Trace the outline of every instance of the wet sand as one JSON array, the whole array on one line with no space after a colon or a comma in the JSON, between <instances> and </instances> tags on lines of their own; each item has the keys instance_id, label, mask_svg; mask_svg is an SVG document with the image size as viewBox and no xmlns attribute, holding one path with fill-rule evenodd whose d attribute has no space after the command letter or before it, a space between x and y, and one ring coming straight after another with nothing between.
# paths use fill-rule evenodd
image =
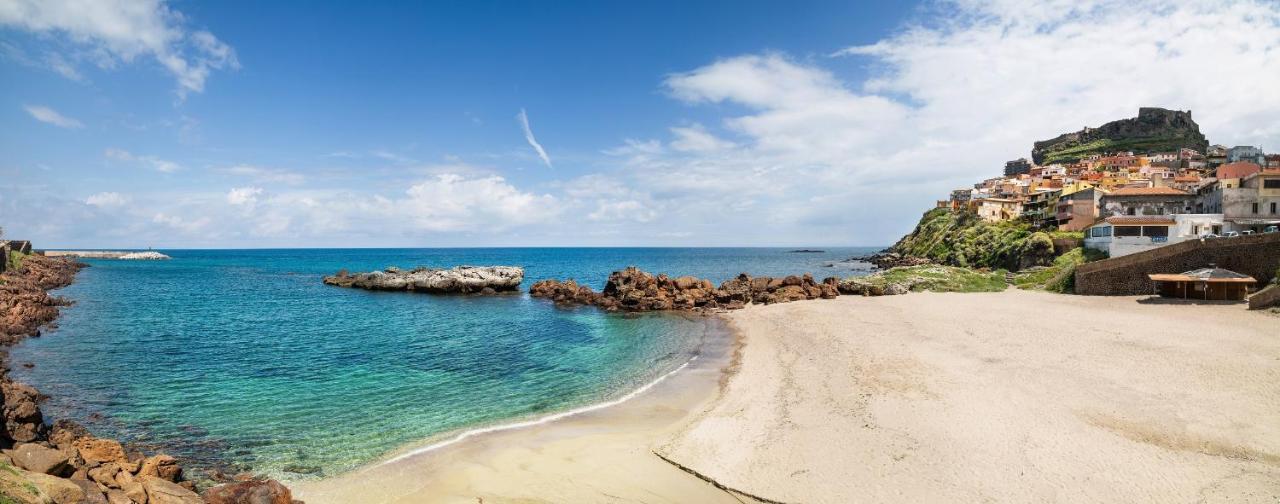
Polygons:
<instances>
[{"instance_id":1,"label":"wet sand","mask_svg":"<svg viewBox=\"0 0 1280 504\"><path fill-rule=\"evenodd\" d=\"M1139 302L1139 298L1065 296L1014 291L985 294L915 294L874 298L853 297L754 307L724 315L739 337L738 358L707 357L626 403L532 427L477 436L447 447L316 482L296 483L296 496L312 504L335 502L691 502L753 502L747 494L785 503L888 502L1275 502L1280 501L1280 316L1246 311L1241 305L1189 305Z\"/></svg>"}]
</instances>

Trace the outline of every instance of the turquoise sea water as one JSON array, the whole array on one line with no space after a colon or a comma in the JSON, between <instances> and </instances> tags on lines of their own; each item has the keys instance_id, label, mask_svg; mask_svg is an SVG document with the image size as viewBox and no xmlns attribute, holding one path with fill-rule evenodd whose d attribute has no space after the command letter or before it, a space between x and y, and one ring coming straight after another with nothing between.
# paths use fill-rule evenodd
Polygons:
<instances>
[{"instance_id":1,"label":"turquoise sea water","mask_svg":"<svg viewBox=\"0 0 1280 504\"><path fill-rule=\"evenodd\" d=\"M600 290L609 272L630 264L673 275L692 274L719 282L742 272L772 276L811 272L817 277L857 274L846 265L828 267L830 263L875 249L830 249L820 254L790 253L785 249L438 249L164 250L174 259L158 262L94 260L61 295L76 301L59 319L59 328L13 348L10 357L14 375L52 397L43 405L47 418L73 418L94 431L180 456L195 468L225 466L227 471L250 470L288 479L316 477L346 471L434 435L552 413L623 395L688 361L703 340L720 329L714 319L669 314L621 315L585 308L564 309L525 294L488 297L441 296L345 289L322 285L321 276L345 268L356 271L393 267L516 264L526 268L525 286L543 278L574 278Z\"/></svg>"}]
</instances>

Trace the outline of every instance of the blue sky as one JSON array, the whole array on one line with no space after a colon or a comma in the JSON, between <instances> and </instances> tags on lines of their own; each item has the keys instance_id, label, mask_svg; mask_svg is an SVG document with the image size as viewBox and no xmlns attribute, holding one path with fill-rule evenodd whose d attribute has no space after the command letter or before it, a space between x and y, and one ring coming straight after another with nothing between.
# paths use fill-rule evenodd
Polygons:
<instances>
[{"instance_id":1,"label":"blue sky","mask_svg":"<svg viewBox=\"0 0 1280 504\"><path fill-rule=\"evenodd\" d=\"M1149 3L1139 17L1123 2L968 3L744 2L580 2L314 3L0 0L0 223L11 237L31 238L48 247L170 247L616 245L886 245L910 229L919 214L951 189L997 173L1003 160L1026 155L1033 140L1135 114L1139 105L1191 109L1212 142L1280 147L1280 95L1268 91L1280 78L1280 23L1275 4L1241 2Z\"/></svg>"}]
</instances>

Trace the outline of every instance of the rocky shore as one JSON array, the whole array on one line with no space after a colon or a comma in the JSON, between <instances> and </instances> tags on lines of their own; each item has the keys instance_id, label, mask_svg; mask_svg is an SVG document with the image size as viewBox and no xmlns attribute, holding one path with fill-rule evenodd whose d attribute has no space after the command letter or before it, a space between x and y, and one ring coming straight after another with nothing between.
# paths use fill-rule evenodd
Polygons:
<instances>
[{"instance_id":1,"label":"rocky shore","mask_svg":"<svg viewBox=\"0 0 1280 504\"><path fill-rule=\"evenodd\" d=\"M573 280L563 281L552 279L538 281L530 289L530 296L550 299L561 304L594 306L611 311L714 310L737 310L749 303L769 304L812 299L830 299L838 296L838 279L831 277L819 283L809 274L776 278L766 277L752 277L744 273L716 287L710 280L686 276L672 278L664 274L652 275L632 266L610 275L602 291L597 293L588 286L580 285Z\"/></svg>"},{"instance_id":2,"label":"rocky shore","mask_svg":"<svg viewBox=\"0 0 1280 504\"><path fill-rule=\"evenodd\" d=\"M350 274L345 269L332 276L323 277L323 282L328 285L371 290L399 290L443 294L495 294L503 292L517 292L523 279L523 268L511 266L460 266L448 269L436 269L420 267L407 271L394 267L390 267L383 271Z\"/></svg>"},{"instance_id":3,"label":"rocky shore","mask_svg":"<svg viewBox=\"0 0 1280 504\"><path fill-rule=\"evenodd\" d=\"M94 437L82 426L63 418L47 426L40 408L41 394L31 386L13 381L9 375L7 348L27 337L40 337L40 328L54 323L60 307L70 303L47 292L70 284L78 270L86 266L69 258L34 255L25 258L20 267L0 274L0 343L4 364L0 371L0 489L0 502L30 504L198 504L295 504L288 489L277 482L242 473L198 494L195 482L189 480L176 459L163 453L147 454L112 439Z\"/></svg>"},{"instance_id":4,"label":"rocky shore","mask_svg":"<svg viewBox=\"0 0 1280 504\"><path fill-rule=\"evenodd\" d=\"M885 270L897 267L907 267L925 265L933 262L926 258L907 255L890 250L885 250L877 253L864 256L852 257L848 261L859 261L871 263L878 269Z\"/></svg>"}]
</instances>

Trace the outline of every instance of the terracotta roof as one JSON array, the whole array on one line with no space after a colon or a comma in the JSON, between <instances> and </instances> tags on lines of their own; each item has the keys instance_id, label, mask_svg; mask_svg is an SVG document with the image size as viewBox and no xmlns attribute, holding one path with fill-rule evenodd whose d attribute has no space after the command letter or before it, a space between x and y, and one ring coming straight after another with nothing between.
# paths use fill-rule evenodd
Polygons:
<instances>
[{"instance_id":1,"label":"terracotta roof","mask_svg":"<svg viewBox=\"0 0 1280 504\"><path fill-rule=\"evenodd\" d=\"M1190 195L1187 192L1168 187L1120 187L1111 192L1110 196L1162 196L1166 195L1170 196L1181 195L1181 196Z\"/></svg>"},{"instance_id":2,"label":"terracotta roof","mask_svg":"<svg viewBox=\"0 0 1280 504\"><path fill-rule=\"evenodd\" d=\"M1103 220L1106 222L1115 225L1171 225L1175 224L1175 219L1171 216L1112 216Z\"/></svg>"},{"instance_id":3,"label":"terracotta roof","mask_svg":"<svg viewBox=\"0 0 1280 504\"><path fill-rule=\"evenodd\" d=\"M1249 162L1241 161L1218 166L1216 174L1217 178L1222 179L1242 178L1249 175L1260 171L1261 167L1257 164Z\"/></svg>"}]
</instances>

